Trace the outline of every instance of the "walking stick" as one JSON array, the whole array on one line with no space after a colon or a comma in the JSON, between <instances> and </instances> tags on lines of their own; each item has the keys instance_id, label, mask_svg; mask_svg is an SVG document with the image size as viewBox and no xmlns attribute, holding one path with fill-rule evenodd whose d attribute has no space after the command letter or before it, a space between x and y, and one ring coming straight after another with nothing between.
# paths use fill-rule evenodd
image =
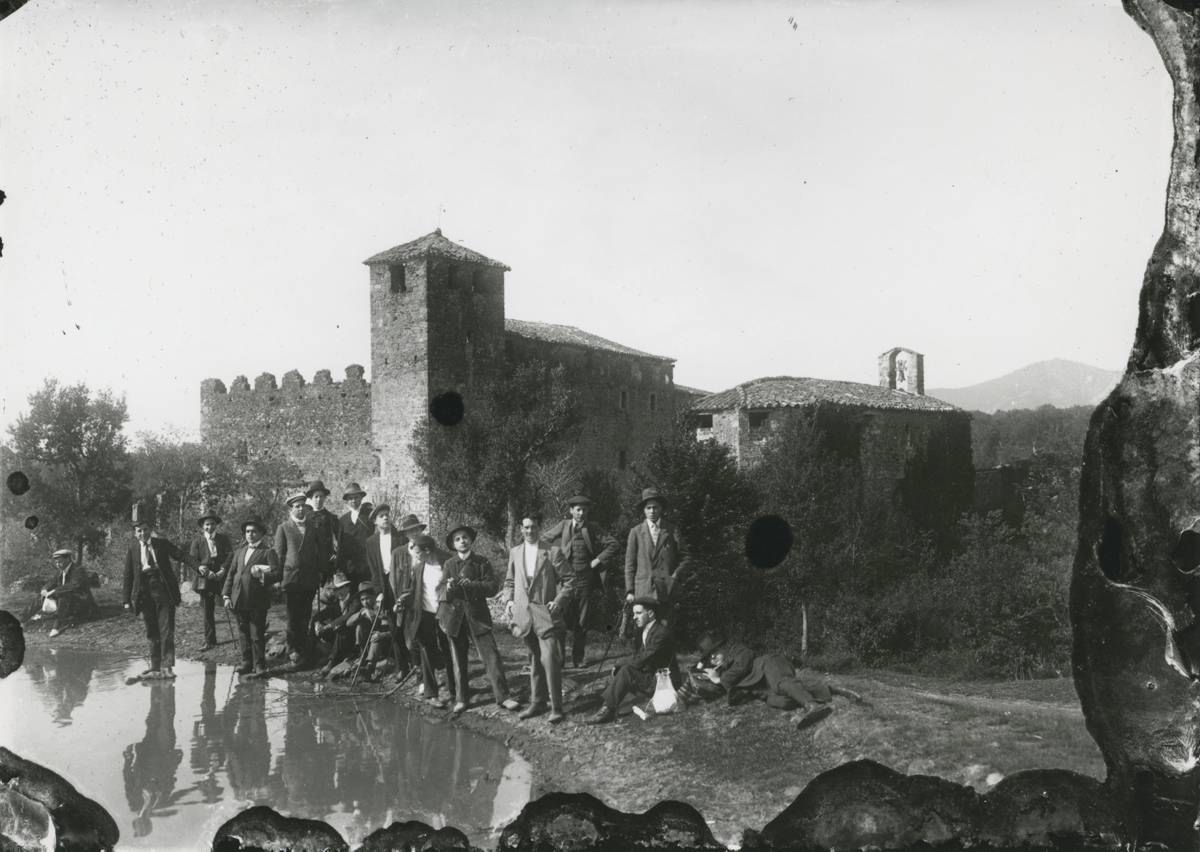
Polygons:
<instances>
[{"instance_id":1,"label":"walking stick","mask_svg":"<svg viewBox=\"0 0 1200 852\"><path fill-rule=\"evenodd\" d=\"M622 615L620 619L616 630L610 636L603 655L597 660L596 665L598 669L607 658L613 641L617 635L622 635L625 631L630 610L629 602L625 602L622 607Z\"/></svg>"},{"instance_id":2,"label":"walking stick","mask_svg":"<svg viewBox=\"0 0 1200 852\"><path fill-rule=\"evenodd\" d=\"M369 631L363 642L363 649L350 685L352 687L354 686L370 646L370 641L381 613L381 608L377 608L375 616L373 620Z\"/></svg>"},{"instance_id":3,"label":"walking stick","mask_svg":"<svg viewBox=\"0 0 1200 852\"><path fill-rule=\"evenodd\" d=\"M233 626L229 608L222 606L223 611L224 610L226 617L227 625L230 631L235 646L235 650L240 654L240 644Z\"/></svg>"}]
</instances>

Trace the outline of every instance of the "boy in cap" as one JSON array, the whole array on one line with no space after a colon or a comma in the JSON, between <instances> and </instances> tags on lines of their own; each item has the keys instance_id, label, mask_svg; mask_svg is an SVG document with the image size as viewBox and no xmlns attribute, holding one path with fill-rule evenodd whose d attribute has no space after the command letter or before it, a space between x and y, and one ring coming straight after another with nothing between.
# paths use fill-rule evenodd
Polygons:
<instances>
[{"instance_id":1,"label":"boy in cap","mask_svg":"<svg viewBox=\"0 0 1200 852\"><path fill-rule=\"evenodd\" d=\"M35 621L41 620L48 600L54 602L49 606L55 611L50 617L53 623L49 635L53 639L74 623L75 619L96 608L88 585L86 574L82 567L75 564L73 551L64 548L54 551L50 559L55 571L53 576L40 591L39 596L29 611L29 617Z\"/></svg>"},{"instance_id":2,"label":"boy in cap","mask_svg":"<svg viewBox=\"0 0 1200 852\"><path fill-rule=\"evenodd\" d=\"M175 650L174 646L175 612L180 600L179 582L171 563L173 559L185 563L189 557L169 540L153 534L152 526L147 518L139 518L133 525L135 541L127 551L124 573L124 609L143 616L150 653L150 668L138 676L150 678L174 678Z\"/></svg>"},{"instance_id":3,"label":"boy in cap","mask_svg":"<svg viewBox=\"0 0 1200 852\"><path fill-rule=\"evenodd\" d=\"M459 525L446 536L446 544L457 553L444 562L443 592L439 595L438 621L450 641L457 698L453 711L458 714L466 709L469 693L468 662L468 642L473 643L477 653L484 665L497 704L508 710L517 710L522 705L510 697L499 652L492 631L492 621L487 599L499 592L499 582L489 561L471 551L477 534L469 525Z\"/></svg>"},{"instance_id":4,"label":"boy in cap","mask_svg":"<svg viewBox=\"0 0 1200 852\"><path fill-rule=\"evenodd\" d=\"M566 559L575 579L575 586L565 622L572 638L571 656L573 667L578 668L584 665L587 630L592 626L602 605L603 584L601 574L618 552L618 542L588 518L591 502L585 495L576 495L568 501L570 516L543 532L542 541L546 548L558 547Z\"/></svg>"},{"instance_id":5,"label":"boy in cap","mask_svg":"<svg viewBox=\"0 0 1200 852\"><path fill-rule=\"evenodd\" d=\"M317 639L329 643L331 647L327 662L320 672L320 676L327 676L334 667L343 660L353 655L355 642L353 629L347 626L347 621L361 608L353 581L340 572L335 574L330 583L319 590L312 618L312 632Z\"/></svg>"},{"instance_id":6,"label":"boy in cap","mask_svg":"<svg viewBox=\"0 0 1200 852\"><path fill-rule=\"evenodd\" d=\"M287 501L289 516L276 530L274 549L281 563L282 583L287 610L287 646L292 664L298 668L308 664L311 658L310 638L308 629L315 592L322 583L322 576L330 562L331 553L326 549L327 542L308 521L307 492L299 491L290 495Z\"/></svg>"},{"instance_id":7,"label":"boy in cap","mask_svg":"<svg viewBox=\"0 0 1200 852\"><path fill-rule=\"evenodd\" d=\"M235 613L241 638L242 665L236 670L240 674L247 674L252 670L258 673L266 672L265 645L267 614L271 601L271 585L282 577L279 559L276 553L267 546L265 538L266 529L259 518L250 518L242 524L244 543L234 552L222 589L224 606Z\"/></svg>"},{"instance_id":8,"label":"boy in cap","mask_svg":"<svg viewBox=\"0 0 1200 852\"><path fill-rule=\"evenodd\" d=\"M657 671L668 668L673 683L678 685L681 681L675 654L675 641L667 623L657 619L660 602L651 597L638 597L631 602L637 631L635 638L637 649L633 656L612 670L612 679L605 689L602 708L586 722L593 725L615 721L620 703L625 696L634 693L648 693L654 690Z\"/></svg>"},{"instance_id":9,"label":"boy in cap","mask_svg":"<svg viewBox=\"0 0 1200 852\"><path fill-rule=\"evenodd\" d=\"M228 536L217 531L222 521L216 513L210 511L201 516L197 522L202 534L193 540L189 548L189 564L195 567L196 577L194 589L200 597L204 627L204 643L199 650L204 651L214 648L217 643L215 616L215 606L221 592L233 554L233 546Z\"/></svg>"},{"instance_id":10,"label":"boy in cap","mask_svg":"<svg viewBox=\"0 0 1200 852\"><path fill-rule=\"evenodd\" d=\"M389 615L376 606L376 589L368 582L360 584L358 591L359 609L347 618L346 627L354 630L356 650L361 656L364 647L366 651L361 674L365 680L373 680L375 665L389 658L392 633L392 621Z\"/></svg>"}]
</instances>

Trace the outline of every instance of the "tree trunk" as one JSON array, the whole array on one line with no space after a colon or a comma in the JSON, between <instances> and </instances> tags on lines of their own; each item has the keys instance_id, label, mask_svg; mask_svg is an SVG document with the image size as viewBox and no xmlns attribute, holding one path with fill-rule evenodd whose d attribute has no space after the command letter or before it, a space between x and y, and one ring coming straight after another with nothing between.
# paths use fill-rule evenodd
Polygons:
<instances>
[{"instance_id":1,"label":"tree trunk","mask_svg":"<svg viewBox=\"0 0 1200 852\"><path fill-rule=\"evenodd\" d=\"M516 543L515 538L515 530L518 518L516 518L517 510L515 500L510 496L506 498L506 527L505 536L506 546L510 548L514 547Z\"/></svg>"},{"instance_id":2,"label":"tree trunk","mask_svg":"<svg viewBox=\"0 0 1200 852\"><path fill-rule=\"evenodd\" d=\"M1200 808L1200 778L1194 744L1200 740L1200 642L1188 638L1200 629L1180 633L1196 621L1182 569L1195 567L1176 560L1182 533L1200 513L1200 357L1200 164L1197 159L1200 124L1200 32L1193 0L1124 0L1125 9L1153 39L1174 83L1174 139L1163 232L1149 261L1141 289L1137 332L1123 379L1092 415L1084 450L1077 549L1071 587L1074 678L1086 722L1106 761L1109 787L1122 804L1130 841L1174 849L1197 849L1200 840L1195 824Z\"/></svg>"}]
</instances>

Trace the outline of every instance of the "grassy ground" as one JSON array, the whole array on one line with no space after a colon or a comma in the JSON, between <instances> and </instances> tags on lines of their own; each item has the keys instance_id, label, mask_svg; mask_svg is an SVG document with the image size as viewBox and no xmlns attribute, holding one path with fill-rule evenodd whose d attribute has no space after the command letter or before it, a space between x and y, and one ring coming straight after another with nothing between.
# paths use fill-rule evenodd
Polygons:
<instances>
[{"instance_id":1,"label":"grassy ground","mask_svg":"<svg viewBox=\"0 0 1200 852\"><path fill-rule=\"evenodd\" d=\"M755 703L731 709L720 702L643 722L626 712L616 724L592 727L580 722L598 707L607 672L625 650L614 642L610 661L567 677L565 701L570 721L556 728L539 719L524 722L492 705L480 665L472 669L475 705L454 723L502 739L522 753L536 769L535 796L553 790L591 792L618 809L641 812L666 797L691 802L705 815L719 840L736 843L744 827L759 828L786 807L815 775L849 760L871 758L903 772L938 775L983 790L1006 775L1023 769L1061 767L1103 778L1102 759L1085 728L1072 685L1067 679L997 683L959 682L888 672L858 672L829 679L862 695L866 705L836 698L836 714L813 728L797 732L793 715ZM146 652L140 619L123 613L112 589L106 586L97 594L103 617L50 640L44 629L27 632L27 644L109 650L137 656ZM200 611L186 606L178 612L178 655L233 664L239 660L221 615L219 648L197 654L202 639ZM520 673L526 653L506 631L496 631L510 682L527 698L528 682ZM406 686L384 699L408 702L424 713L436 713ZM284 622L282 606L270 613L269 630L278 631ZM25 601L8 601L6 607L16 612ZM590 653L599 657L605 643L596 642ZM393 684L366 687L386 693Z\"/></svg>"}]
</instances>

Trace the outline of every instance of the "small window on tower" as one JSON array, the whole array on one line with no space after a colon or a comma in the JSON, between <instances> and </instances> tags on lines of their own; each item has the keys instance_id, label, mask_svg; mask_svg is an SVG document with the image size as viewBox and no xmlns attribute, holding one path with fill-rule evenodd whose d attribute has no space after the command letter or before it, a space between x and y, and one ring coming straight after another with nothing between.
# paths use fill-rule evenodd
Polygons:
<instances>
[{"instance_id":1,"label":"small window on tower","mask_svg":"<svg viewBox=\"0 0 1200 852\"><path fill-rule=\"evenodd\" d=\"M750 429L760 429L767 425L769 415L768 412L758 411L752 411L748 413L748 425Z\"/></svg>"},{"instance_id":2,"label":"small window on tower","mask_svg":"<svg viewBox=\"0 0 1200 852\"><path fill-rule=\"evenodd\" d=\"M649 408L651 413L654 413L656 410L656 393L650 393L649 398Z\"/></svg>"},{"instance_id":3,"label":"small window on tower","mask_svg":"<svg viewBox=\"0 0 1200 852\"><path fill-rule=\"evenodd\" d=\"M620 406L621 410L627 410L628 406L628 394L626 390L620 390Z\"/></svg>"},{"instance_id":4,"label":"small window on tower","mask_svg":"<svg viewBox=\"0 0 1200 852\"><path fill-rule=\"evenodd\" d=\"M394 264L389 266L390 284L391 293L396 294L404 293L407 291L405 275L405 268L403 264Z\"/></svg>"},{"instance_id":5,"label":"small window on tower","mask_svg":"<svg viewBox=\"0 0 1200 852\"><path fill-rule=\"evenodd\" d=\"M698 414L695 418L696 427L699 429L713 429L713 414Z\"/></svg>"}]
</instances>

